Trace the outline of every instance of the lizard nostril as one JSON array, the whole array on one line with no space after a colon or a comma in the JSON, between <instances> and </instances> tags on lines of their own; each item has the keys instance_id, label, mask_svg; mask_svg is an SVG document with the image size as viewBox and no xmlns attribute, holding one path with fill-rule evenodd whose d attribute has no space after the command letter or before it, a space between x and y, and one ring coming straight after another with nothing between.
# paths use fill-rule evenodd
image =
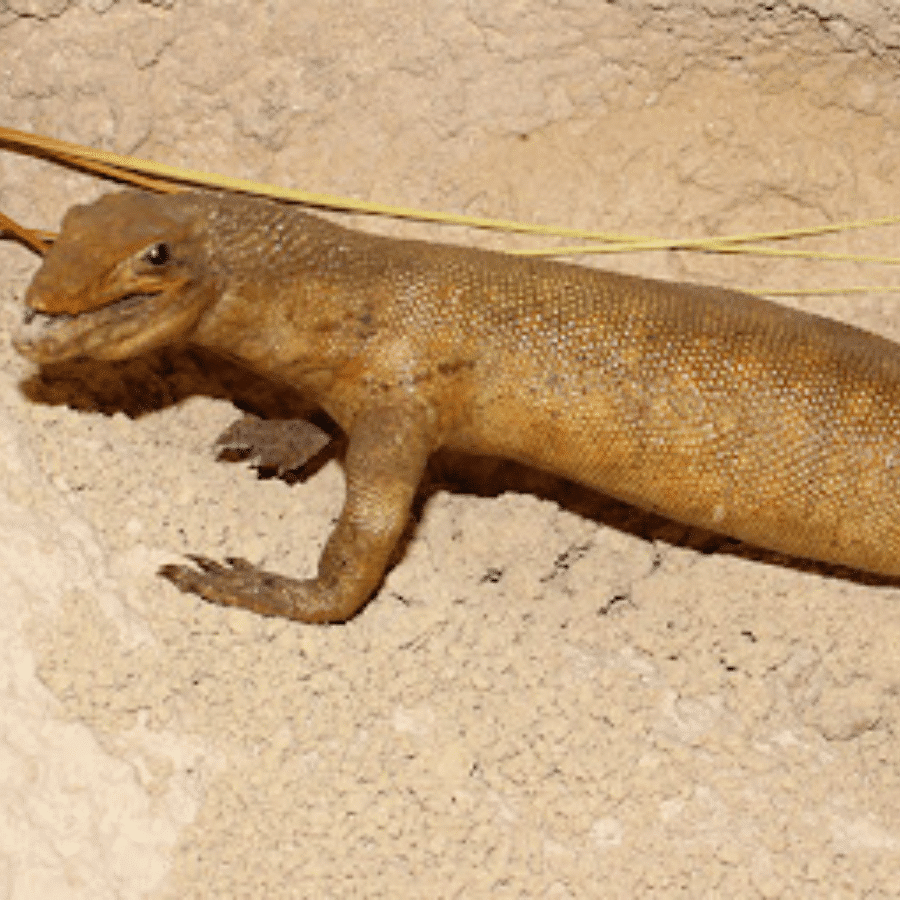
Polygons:
<instances>
[{"instance_id":1,"label":"lizard nostril","mask_svg":"<svg viewBox=\"0 0 900 900\"><path fill-rule=\"evenodd\" d=\"M24 313L23 320L24 324L28 325L33 321L37 314L37 311L31 308L26 308Z\"/></svg>"}]
</instances>

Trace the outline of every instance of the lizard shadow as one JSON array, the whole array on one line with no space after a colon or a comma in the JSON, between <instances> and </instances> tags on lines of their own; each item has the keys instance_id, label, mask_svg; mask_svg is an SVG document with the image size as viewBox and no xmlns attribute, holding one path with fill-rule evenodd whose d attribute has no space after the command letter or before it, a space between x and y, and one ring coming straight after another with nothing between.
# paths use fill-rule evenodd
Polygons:
<instances>
[{"instance_id":1,"label":"lizard shadow","mask_svg":"<svg viewBox=\"0 0 900 900\"><path fill-rule=\"evenodd\" d=\"M315 408L290 387L277 384L254 374L242 366L204 350L189 348L168 348L120 361L109 362L84 358L42 366L20 384L21 391L31 402L47 405L65 405L83 412L95 412L107 415L122 413L135 419L177 404L195 395L230 400L239 408L265 418L285 419L304 416Z\"/></svg>"},{"instance_id":2,"label":"lizard shadow","mask_svg":"<svg viewBox=\"0 0 900 900\"><path fill-rule=\"evenodd\" d=\"M429 474L417 497L414 514L417 521L425 502L440 489L484 497L495 497L507 492L526 493L558 504L561 508L591 521L650 542L691 549L704 555L720 554L803 572L821 575L868 586L900 586L899 579L772 551L725 535L675 521L631 505L573 481L512 461L488 457L471 456L443 450L435 454L429 466Z\"/></svg>"},{"instance_id":3,"label":"lizard shadow","mask_svg":"<svg viewBox=\"0 0 900 900\"><path fill-rule=\"evenodd\" d=\"M78 410L109 415L121 412L134 419L170 407L196 395L229 400L240 410L267 420L306 419L332 439L301 466L281 472L274 466L256 465L260 479L279 477L290 484L308 480L332 459L342 459L347 437L329 417L295 390L256 375L239 364L194 347L165 349L116 363L84 359L43 366L19 385L24 395L33 402L48 405L65 405ZM411 519L390 559L391 568L403 557L428 500L441 490L487 498L510 492L531 494L596 523L653 542L688 548L703 554L722 554L871 586L900 586L900 580L770 551L705 529L682 524L627 504L570 480L512 461L443 450L432 456L414 501ZM225 461L252 460L253 453L225 448L218 457Z\"/></svg>"}]
</instances>

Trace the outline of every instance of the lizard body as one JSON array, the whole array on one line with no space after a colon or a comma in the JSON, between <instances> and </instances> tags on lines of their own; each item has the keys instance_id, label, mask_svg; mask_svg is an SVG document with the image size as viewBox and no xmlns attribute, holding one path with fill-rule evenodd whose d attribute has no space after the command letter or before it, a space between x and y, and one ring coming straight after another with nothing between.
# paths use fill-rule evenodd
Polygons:
<instances>
[{"instance_id":1,"label":"lizard body","mask_svg":"<svg viewBox=\"0 0 900 900\"><path fill-rule=\"evenodd\" d=\"M506 457L556 473L653 512L786 553L891 576L900 574L900 345L856 328L725 289L664 282L469 248L375 236L336 225L294 208L238 195L199 193L164 196L126 191L71 210L26 295L28 312L14 343L20 352L40 364L84 356L116 360L169 344L198 344L300 389L323 408L348 435L346 504L321 556L317 577L303 581L261 571L241 559L222 564L194 556L199 568L166 565L161 572L181 588L217 602L308 621L343 621L358 611L378 584L405 522L428 457L440 447Z\"/></svg>"}]
</instances>

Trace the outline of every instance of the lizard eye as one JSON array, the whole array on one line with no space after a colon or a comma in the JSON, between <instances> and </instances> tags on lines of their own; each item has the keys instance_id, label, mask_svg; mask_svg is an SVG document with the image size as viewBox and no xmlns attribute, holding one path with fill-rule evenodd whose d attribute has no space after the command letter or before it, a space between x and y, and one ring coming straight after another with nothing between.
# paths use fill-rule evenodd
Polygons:
<instances>
[{"instance_id":1,"label":"lizard eye","mask_svg":"<svg viewBox=\"0 0 900 900\"><path fill-rule=\"evenodd\" d=\"M153 245L143 254L143 259L152 265L157 266L163 265L169 261L171 257L169 246L165 243L161 242Z\"/></svg>"}]
</instances>

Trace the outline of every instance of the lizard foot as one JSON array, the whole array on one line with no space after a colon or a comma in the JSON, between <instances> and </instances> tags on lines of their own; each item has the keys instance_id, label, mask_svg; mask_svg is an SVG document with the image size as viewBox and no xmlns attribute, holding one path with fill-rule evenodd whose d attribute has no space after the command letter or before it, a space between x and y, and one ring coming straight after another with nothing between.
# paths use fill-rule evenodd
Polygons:
<instances>
[{"instance_id":1,"label":"lizard foot","mask_svg":"<svg viewBox=\"0 0 900 900\"><path fill-rule=\"evenodd\" d=\"M215 441L223 452L234 451L246 453L247 458L261 467L275 467L280 476L287 471L301 468L322 450L331 440L331 436L312 423L303 419L281 420L264 420L246 413L243 418L231 424Z\"/></svg>"},{"instance_id":2,"label":"lizard foot","mask_svg":"<svg viewBox=\"0 0 900 900\"><path fill-rule=\"evenodd\" d=\"M280 616L312 622L331 620L327 610L316 599L316 591L312 582L294 579L260 570L243 558L229 557L223 564L199 555L187 556L197 567L169 564L161 567L157 573L170 581L183 592L197 594L206 600L220 605L244 608L264 615Z\"/></svg>"}]
</instances>

